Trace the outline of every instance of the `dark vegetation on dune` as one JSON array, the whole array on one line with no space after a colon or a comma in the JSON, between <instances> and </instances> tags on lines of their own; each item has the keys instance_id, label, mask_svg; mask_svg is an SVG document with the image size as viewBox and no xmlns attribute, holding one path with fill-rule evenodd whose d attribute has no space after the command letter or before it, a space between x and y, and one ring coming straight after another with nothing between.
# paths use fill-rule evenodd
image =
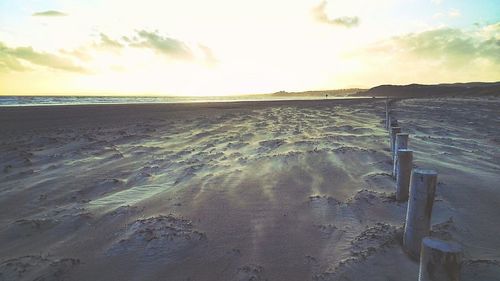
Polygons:
<instances>
[{"instance_id":1,"label":"dark vegetation on dune","mask_svg":"<svg viewBox=\"0 0 500 281\"><path fill-rule=\"evenodd\" d=\"M325 90L308 91L300 92L293 92L281 91L270 94L273 96L280 97L293 96L298 97L296 96L313 97L325 97L325 95L332 96L330 97L339 96L346 96L351 95L355 93L366 91L366 89L354 88L349 88L345 89Z\"/></svg>"},{"instance_id":2,"label":"dark vegetation on dune","mask_svg":"<svg viewBox=\"0 0 500 281\"><path fill-rule=\"evenodd\" d=\"M279 91L270 95L277 97L324 97L328 94L328 97L340 97L344 96L361 97L369 96L374 97L411 98L426 97L424 98L435 97L455 97L478 96L500 96L500 82L471 82L467 83L453 83L430 85L420 84L398 85L380 85L369 89L351 88L346 89L326 90L295 92Z\"/></svg>"},{"instance_id":3,"label":"dark vegetation on dune","mask_svg":"<svg viewBox=\"0 0 500 281\"><path fill-rule=\"evenodd\" d=\"M471 82L469 83L439 84L435 85L412 84L408 85L381 85L365 91L359 91L351 96L397 97L403 98L416 97L434 97L469 96L500 96L500 82Z\"/></svg>"}]
</instances>

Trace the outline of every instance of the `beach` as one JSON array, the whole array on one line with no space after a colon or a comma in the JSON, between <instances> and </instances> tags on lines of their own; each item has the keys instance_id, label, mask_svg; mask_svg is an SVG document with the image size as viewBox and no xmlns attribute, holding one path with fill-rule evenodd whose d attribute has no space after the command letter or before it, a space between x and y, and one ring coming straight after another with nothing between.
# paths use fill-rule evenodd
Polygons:
<instances>
[{"instance_id":1,"label":"beach","mask_svg":"<svg viewBox=\"0 0 500 281\"><path fill-rule=\"evenodd\" d=\"M0 280L371 280L418 280L419 264L404 253L401 243L407 204L396 201L388 132L384 127L385 99L346 99L340 100L265 101L201 103L1 107L0 116ZM393 114L405 132L410 134L409 147L414 150L414 166L435 169L439 174L432 219L432 236L457 242L464 248L462 280L500 280L500 184L500 97L476 98L433 98L396 100L393 105Z\"/></svg>"}]
</instances>

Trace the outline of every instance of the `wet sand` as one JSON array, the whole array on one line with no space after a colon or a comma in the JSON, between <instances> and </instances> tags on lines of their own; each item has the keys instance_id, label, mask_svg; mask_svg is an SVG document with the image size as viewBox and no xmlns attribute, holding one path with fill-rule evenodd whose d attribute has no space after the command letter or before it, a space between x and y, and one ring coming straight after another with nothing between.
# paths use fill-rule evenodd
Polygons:
<instances>
[{"instance_id":1,"label":"wet sand","mask_svg":"<svg viewBox=\"0 0 500 281\"><path fill-rule=\"evenodd\" d=\"M394 201L395 183L390 174L392 168L387 131L383 128L384 104L383 100L341 100L129 105L68 106L0 108L0 280L418 280L418 264L403 253L400 243L407 204ZM500 187L498 183L500 171L500 98L448 99L412 99L395 102L393 114L410 137L416 166L437 169L439 182L432 220L433 236L456 241L464 247L463 280L500 280L500 223Z\"/></svg>"}]
</instances>

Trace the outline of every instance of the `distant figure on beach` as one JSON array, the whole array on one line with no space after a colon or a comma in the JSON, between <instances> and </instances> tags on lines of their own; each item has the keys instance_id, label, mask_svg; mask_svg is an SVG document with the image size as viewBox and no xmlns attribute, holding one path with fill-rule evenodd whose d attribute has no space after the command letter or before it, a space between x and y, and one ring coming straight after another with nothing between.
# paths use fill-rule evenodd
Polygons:
<instances>
[{"instance_id":1,"label":"distant figure on beach","mask_svg":"<svg viewBox=\"0 0 500 281\"><path fill-rule=\"evenodd\" d=\"M328 94L325 95L326 99L328 99Z\"/></svg>"}]
</instances>

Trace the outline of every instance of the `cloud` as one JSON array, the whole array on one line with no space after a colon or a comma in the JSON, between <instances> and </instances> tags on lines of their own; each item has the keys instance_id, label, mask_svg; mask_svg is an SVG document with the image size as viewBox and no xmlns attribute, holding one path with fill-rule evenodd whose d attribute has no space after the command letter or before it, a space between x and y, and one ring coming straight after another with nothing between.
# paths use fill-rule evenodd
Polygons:
<instances>
[{"instance_id":1,"label":"cloud","mask_svg":"<svg viewBox=\"0 0 500 281\"><path fill-rule=\"evenodd\" d=\"M484 80L496 81L500 79L500 29L500 22L483 27L471 29L462 29L446 27L433 29L416 33L411 33L383 40L357 51L353 51L346 57L357 61L363 65L363 76L356 74L360 79L371 79L375 77L388 83L436 83L444 81L461 81Z\"/></svg>"},{"instance_id":2,"label":"cloud","mask_svg":"<svg viewBox=\"0 0 500 281\"><path fill-rule=\"evenodd\" d=\"M461 17L461 13L460 10L456 9L452 9L447 12L439 12L434 14L433 17L434 19L449 18L456 18Z\"/></svg>"},{"instance_id":3,"label":"cloud","mask_svg":"<svg viewBox=\"0 0 500 281\"><path fill-rule=\"evenodd\" d=\"M218 62L212 50L208 47L202 44L195 44L189 45L182 41L169 37L161 35L156 31L152 32L144 30L138 30L130 37L125 36L113 38L103 33L99 33L99 39L86 45L83 45L75 49L61 49L56 53L39 52L30 47L20 47L12 48L0 42L0 71L4 72L9 71L25 71L32 70L33 65L44 66L49 68L71 72L82 73L88 73L91 66L99 65L99 61L94 61L95 57L104 52L111 52L115 54L115 59L119 59L122 54L122 50L130 48L140 48L146 50L153 50L159 57L163 56L172 59L184 60L189 63L196 63L203 64L209 67L215 66ZM77 63L83 63L87 67L82 67ZM116 70L116 67L109 67L109 69Z\"/></svg>"},{"instance_id":4,"label":"cloud","mask_svg":"<svg viewBox=\"0 0 500 281\"><path fill-rule=\"evenodd\" d=\"M497 23L484 26L481 30L481 36L484 38L492 38L498 40L496 41L500 41L500 22L497 22Z\"/></svg>"},{"instance_id":5,"label":"cloud","mask_svg":"<svg viewBox=\"0 0 500 281\"><path fill-rule=\"evenodd\" d=\"M111 39L110 37L103 33L100 33L100 42L94 45L97 47L103 48L106 49L120 49L124 47L124 44L123 44L116 40Z\"/></svg>"},{"instance_id":6,"label":"cloud","mask_svg":"<svg viewBox=\"0 0 500 281\"><path fill-rule=\"evenodd\" d=\"M357 17L342 17L331 19L328 16L326 12L326 8L327 4L326 0L324 0L317 6L312 9L312 12L313 18L319 22L323 23L337 26L341 26L349 28L354 27L359 25L359 18Z\"/></svg>"},{"instance_id":7,"label":"cloud","mask_svg":"<svg viewBox=\"0 0 500 281\"><path fill-rule=\"evenodd\" d=\"M53 10L47 10L49 11L37 12L32 14L32 16L52 17L67 16L65 13Z\"/></svg>"},{"instance_id":8,"label":"cloud","mask_svg":"<svg viewBox=\"0 0 500 281\"><path fill-rule=\"evenodd\" d=\"M119 55L120 50L126 47L126 43L123 43L119 40L115 40L111 38L107 35L103 33L99 33L99 40L93 42L86 45L81 46L75 49L69 50L65 49L61 49L58 51L62 54L73 57L78 60L87 62L91 62L96 52L105 51L111 52Z\"/></svg>"},{"instance_id":9,"label":"cloud","mask_svg":"<svg viewBox=\"0 0 500 281\"><path fill-rule=\"evenodd\" d=\"M22 71L26 70L26 69L16 58L12 56L6 51L10 50L4 44L0 42L0 70L1 72L10 71Z\"/></svg>"},{"instance_id":10,"label":"cloud","mask_svg":"<svg viewBox=\"0 0 500 281\"><path fill-rule=\"evenodd\" d=\"M86 47L80 47L80 48L72 50L67 50L63 49L59 50L60 53L71 56L75 57L82 61L89 61L93 58L92 57L89 53Z\"/></svg>"},{"instance_id":11,"label":"cloud","mask_svg":"<svg viewBox=\"0 0 500 281\"><path fill-rule=\"evenodd\" d=\"M218 61L213 52L210 48L201 44L198 45L203 54L204 54L204 59L205 63L209 66L213 66L217 64L218 62Z\"/></svg>"},{"instance_id":12,"label":"cloud","mask_svg":"<svg viewBox=\"0 0 500 281\"><path fill-rule=\"evenodd\" d=\"M448 14L449 17L459 17L461 16L461 12L457 9L453 9L449 11Z\"/></svg>"},{"instance_id":13,"label":"cloud","mask_svg":"<svg viewBox=\"0 0 500 281\"><path fill-rule=\"evenodd\" d=\"M32 64L65 71L83 73L88 72L83 68L74 64L72 61L53 54L35 51L32 47L23 47L11 48L0 42L0 69L3 71L23 71L29 69L22 64L22 61L26 61Z\"/></svg>"},{"instance_id":14,"label":"cloud","mask_svg":"<svg viewBox=\"0 0 500 281\"><path fill-rule=\"evenodd\" d=\"M189 60L193 59L194 56L192 51L187 44L179 40L172 38L159 35L158 32L150 32L145 30L137 31L137 35L132 38L124 37L123 40L127 42L134 47L149 48L155 51L160 54L167 56L171 58Z\"/></svg>"},{"instance_id":15,"label":"cloud","mask_svg":"<svg viewBox=\"0 0 500 281\"><path fill-rule=\"evenodd\" d=\"M414 33L392 38L388 43L402 52L413 55L423 59L437 60L450 65L460 65L465 66L469 63L476 60L481 60L500 65L500 41L498 37L500 34L500 23L477 32L466 32L460 29L450 28L440 28L419 33ZM487 29L493 29L493 32L485 33ZM493 26L497 27L496 31Z\"/></svg>"}]
</instances>

